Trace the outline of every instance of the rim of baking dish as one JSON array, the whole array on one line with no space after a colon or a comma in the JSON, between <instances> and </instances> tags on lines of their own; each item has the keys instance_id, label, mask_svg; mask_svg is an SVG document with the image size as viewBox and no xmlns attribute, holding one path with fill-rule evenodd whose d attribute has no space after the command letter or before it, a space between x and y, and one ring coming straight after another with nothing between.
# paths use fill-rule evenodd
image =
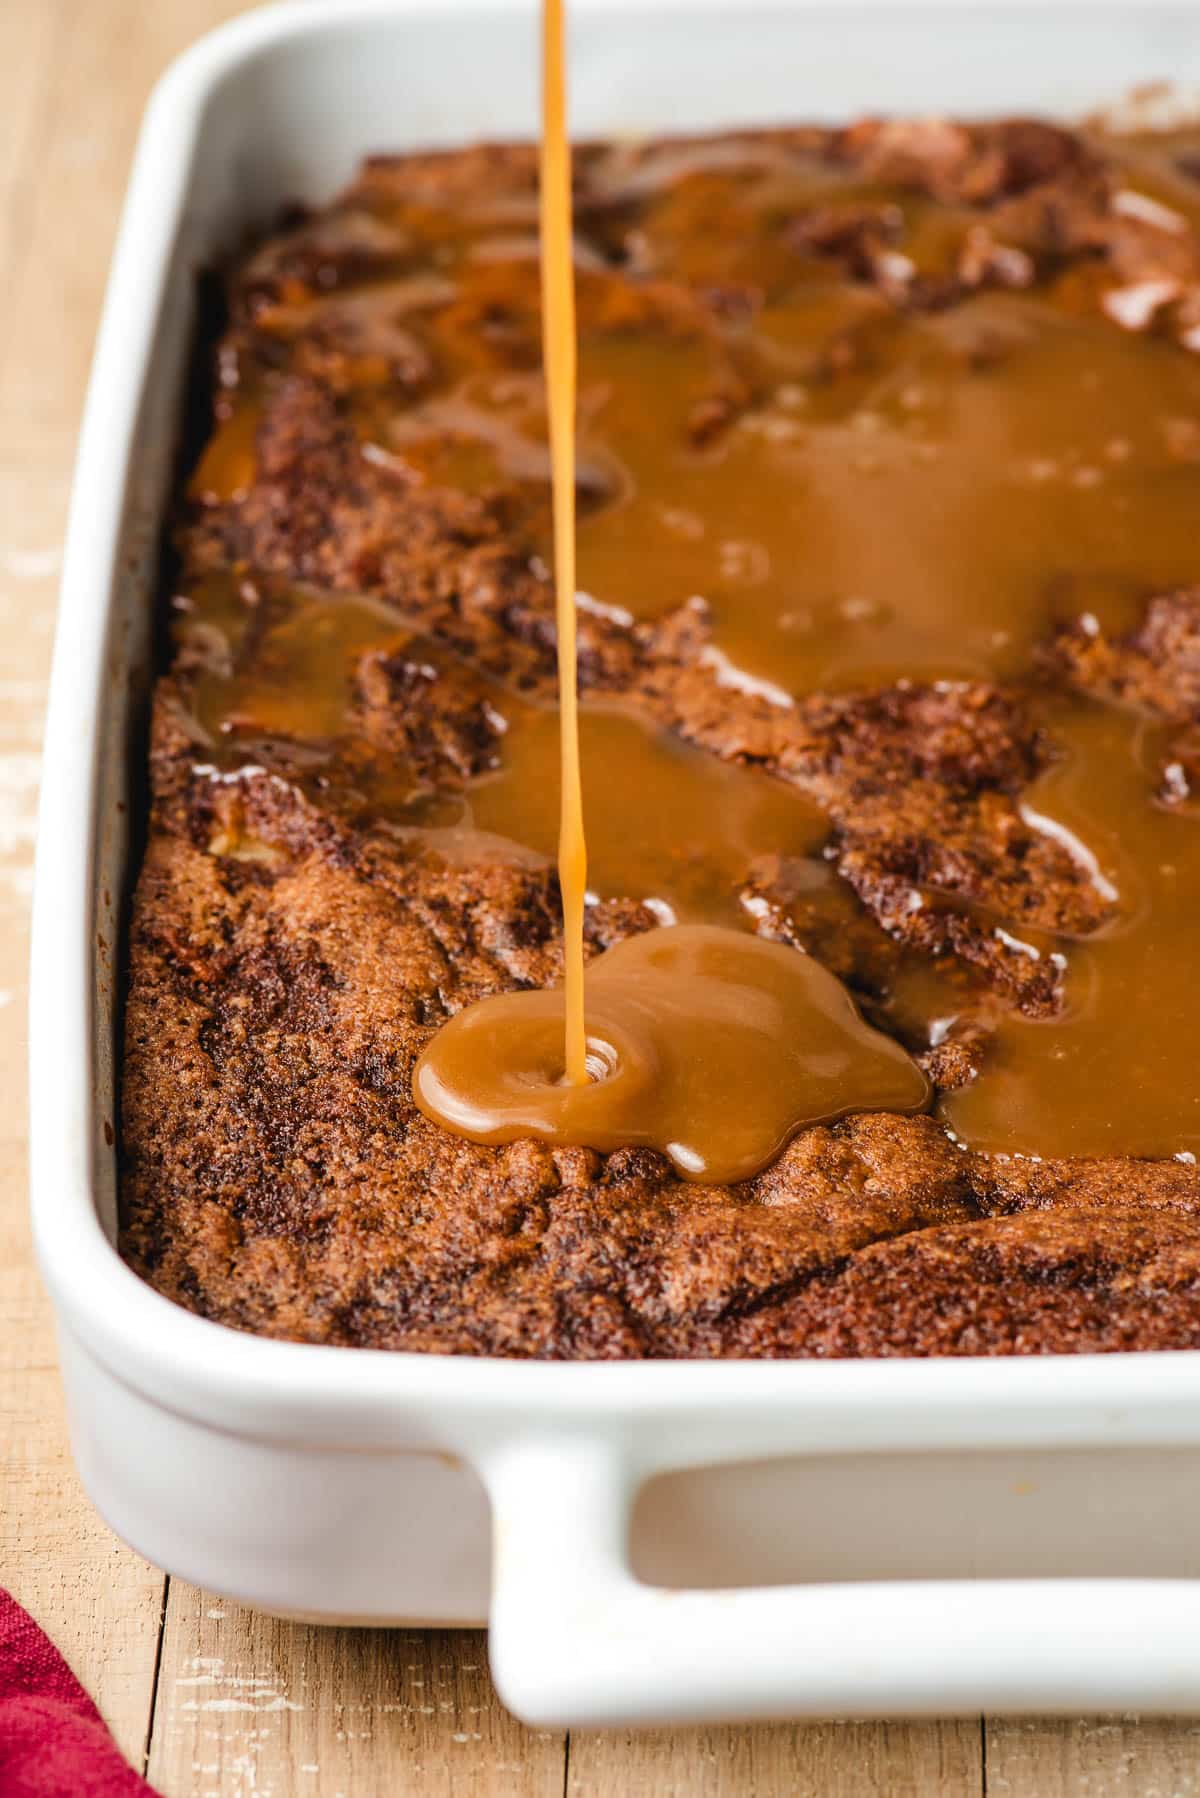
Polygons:
<instances>
[{"instance_id":1,"label":"rim of baking dish","mask_svg":"<svg viewBox=\"0 0 1200 1798\"><path fill-rule=\"evenodd\" d=\"M154 1399L226 1428L295 1436L354 1434L403 1407L443 1426L452 1412L468 1435L538 1421L565 1427L618 1419L652 1428L656 1420L803 1415L829 1445L888 1448L988 1442L1200 1441L1200 1350L1021 1357L869 1360L544 1362L307 1344L261 1337L197 1316L152 1289L125 1265L101 1226L94 1200L91 1028L99 733L109 609L131 446L154 326L204 105L214 86L244 59L288 41L395 15L395 0L284 0L235 19L202 38L170 65L151 97L136 155L99 331L76 462L46 727L33 911L30 995L30 1119L32 1216L38 1258L64 1333L128 1384ZM510 10L513 0L439 0L438 12ZM656 9L718 10L724 0L656 0ZM641 0L576 0L589 11L634 9ZM770 9L794 7L798 0L765 0ZM1071 9L1091 0L1058 0Z\"/></svg>"}]
</instances>

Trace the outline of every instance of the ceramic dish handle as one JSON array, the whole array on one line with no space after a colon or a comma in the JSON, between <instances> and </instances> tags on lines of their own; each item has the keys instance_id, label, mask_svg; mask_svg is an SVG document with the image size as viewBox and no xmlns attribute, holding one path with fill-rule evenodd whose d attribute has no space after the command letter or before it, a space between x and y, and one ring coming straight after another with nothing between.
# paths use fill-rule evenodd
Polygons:
<instances>
[{"instance_id":1,"label":"ceramic dish handle","mask_svg":"<svg viewBox=\"0 0 1200 1798\"><path fill-rule=\"evenodd\" d=\"M493 1457L485 1470L493 1505L495 1556L490 1648L494 1677L502 1699L521 1719L544 1726L626 1725L745 1718L972 1714L976 1712L1093 1712L1129 1708L1175 1714L1200 1712L1200 1581L1113 1579L886 1582L714 1591L665 1590L640 1584L627 1567L628 1508L643 1471L624 1467L609 1444L560 1439L511 1447Z\"/></svg>"}]
</instances>

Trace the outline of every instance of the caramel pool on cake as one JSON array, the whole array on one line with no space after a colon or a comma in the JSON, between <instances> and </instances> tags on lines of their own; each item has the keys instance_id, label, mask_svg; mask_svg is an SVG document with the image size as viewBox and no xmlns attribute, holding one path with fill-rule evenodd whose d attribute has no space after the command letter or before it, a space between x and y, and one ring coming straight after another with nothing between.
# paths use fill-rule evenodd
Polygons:
<instances>
[{"instance_id":1,"label":"caramel pool on cake","mask_svg":"<svg viewBox=\"0 0 1200 1798\"><path fill-rule=\"evenodd\" d=\"M1200 869L1200 137L1120 138L1019 121L985 125L879 123L577 149L574 160L580 741L589 855L584 1009L602 1075L621 1064L616 997L642 1007L650 1037L627 1045L627 1071L660 1088L659 1134L543 1130L518 1104L498 1142L472 1142L424 1115L411 1084L437 1033L464 1043L495 1004L538 1019L562 983L553 546L541 335L537 152L505 146L371 161L339 201L271 238L230 275L211 433L179 509L169 657L154 699L151 828L132 921L124 1093L122 1249L144 1277L193 1310L267 1335L435 1351L562 1357L1019 1353L1200 1345L1200 1102L1194 1068ZM701 974L711 942L734 943L750 1002L697 1028L732 1054L726 1129L709 1101L672 1111L697 1047L653 982ZM828 1052L828 1100L796 1111L790 1070ZM475 1041L469 1100L496 1058ZM773 1159L742 1152L747 1119Z\"/></svg>"}]
</instances>

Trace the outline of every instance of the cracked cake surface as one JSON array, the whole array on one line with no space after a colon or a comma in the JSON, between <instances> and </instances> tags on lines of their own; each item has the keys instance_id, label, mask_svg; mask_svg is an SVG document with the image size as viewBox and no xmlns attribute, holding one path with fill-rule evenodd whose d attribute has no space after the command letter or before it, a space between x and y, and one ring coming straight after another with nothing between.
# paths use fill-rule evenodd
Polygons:
<instances>
[{"instance_id":1,"label":"cracked cake surface","mask_svg":"<svg viewBox=\"0 0 1200 1798\"><path fill-rule=\"evenodd\" d=\"M554 701L555 648L540 356L535 151L518 145L371 159L335 202L287 221L228 274L209 430L172 528L168 653L153 694L149 831L131 922L121 1132L121 1251L144 1279L195 1312L244 1330L312 1342L530 1358L998 1354L1200 1347L1200 1176L1193 1156L983 1154L947 1127L956 1098L982 1090L996 1045L1065 1013L1073 945L1112 928L1114 894L1035 805L1080 706L1138 718L1148 731L1147 802L1185 819L1200 775L1200 549L1185 551L1200 475L1200 151L1197 133L1123 138L1026 122L874 122L581 148L575 162L581 358L579 676L597 781L612 743L651 779L655 758L748 825L698 859L670 816L650 820L657 848L626 891L604 871L585 925L591 955L699 904L822 961L920 1062L939 1094L932 1115L865 1114L800 1132L762 1174L730 1188L680 1182L656 1151L477 1147L431 1124L410 1097L411 1066L439 1024L478 998L559 978L562 924L551 854L534 811L523 841L506 828L516 770L536 768ZM1096 354L1112 378L1113 417L1094 404L1094 444L1038 443L1033 393L1053 412ZM765 549L711 499L732 478L800 496ZM796 562L811 571L789 612L771 586Z\"/></svg>"}]
</instances>

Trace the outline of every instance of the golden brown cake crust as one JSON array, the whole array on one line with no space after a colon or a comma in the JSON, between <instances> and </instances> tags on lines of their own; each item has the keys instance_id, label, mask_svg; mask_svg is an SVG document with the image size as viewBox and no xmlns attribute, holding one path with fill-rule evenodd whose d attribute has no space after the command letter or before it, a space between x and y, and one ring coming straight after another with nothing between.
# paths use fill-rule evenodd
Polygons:
<instances>
[{"instance_id":1,"label":"golden brown cake crust","mask_svg":"<svg viewBox=\"0 0 1200 1798\"><path fill-rule=\"evenodd\" d=\"M536 271L479 278L439 298L428 258L430 219L453 207L526 229L537 165L527 149L484 147L455 154L373 159L338 203L281 231L235 272L219 366L255 399L249 475L190 495L181 512L173 655L154 696L150 838L133 905L123 1091L121 1252L160 1291L201 1314L245 1330L305 1341L528 1357L1000 1354L1200 1346L1200 1176L1186 1162L992 1160L963 1150L933 1119L869 1115L805 1132L758 1178L730 1189L680 1184L655 1152L477 1148L436 1129L411 1103L410 1067L436 1025L476 997L555 979L559 962L557 885L544 859L511 846L398 826L386 803L400 767L411 790L452 795L498 764L508 704L545 698L554 674L551 594L528 537L545 492L535 483L460 488L363 455L363 419L436 389L444 345L502 370L537 367ZM1171 785L1200 769L1200 599L1191 588L1156 594L1132 628L1116 635L1065 617L1031 683L896 681L869 691L808 693L787 706L719 678L705 607L685 604L650 622L581 614L581 684L704 752L793 784L828 820L828 887L799 889L786 853L747 866L742 893L756 928L825 960L875 1020L904 1034L887 996L903 971L932 965L960 998L955 1026L935 1042L909 1041L943 1090L970 1080L995 1006L1045 1018L1062 1003L1058 965L1017 952L990 924L1084 935L1106 921L1106 900L1059 842L1029 827L1020 796L1049 758L1036 679L1136 704L1171 723ZM836 270L858 297L818 352L813 379L850 379L876 321L904 310L944 310L987 288L1069 281L1082 309L1145 278L1176 283L1148 325L1163 335L1192 331L1200 244L1118 208L1102 141L1020 121L986 126L862 124L840 133L800 129L727 140L744 155L799 154L946 208L953 243L927 262L893 201L825 203L787 221L770 254ZM721 431L752 398L717 325L770 301L772 273L706 250L685 204L660 182L651 212L638 176L664 146L586 149L579 157L580 309L586 330L653 330L711 347L711 381L685 422L693 444ZM336 730L238 724L233 685L301 595L346 612L369 601L390 608L389 635L348 654L344 720ZM635 894L589 908L592 951L657 923ZM427 283L421 330L361 302L382 281ZM237 619L221 641L187 624L215 582ZM627 266L639 230L658 234L656 272L640 280ZM1004 354L976 337L963 354ZM705 205L737 204L717 183Z\"/></svg>"}]
</instances>

